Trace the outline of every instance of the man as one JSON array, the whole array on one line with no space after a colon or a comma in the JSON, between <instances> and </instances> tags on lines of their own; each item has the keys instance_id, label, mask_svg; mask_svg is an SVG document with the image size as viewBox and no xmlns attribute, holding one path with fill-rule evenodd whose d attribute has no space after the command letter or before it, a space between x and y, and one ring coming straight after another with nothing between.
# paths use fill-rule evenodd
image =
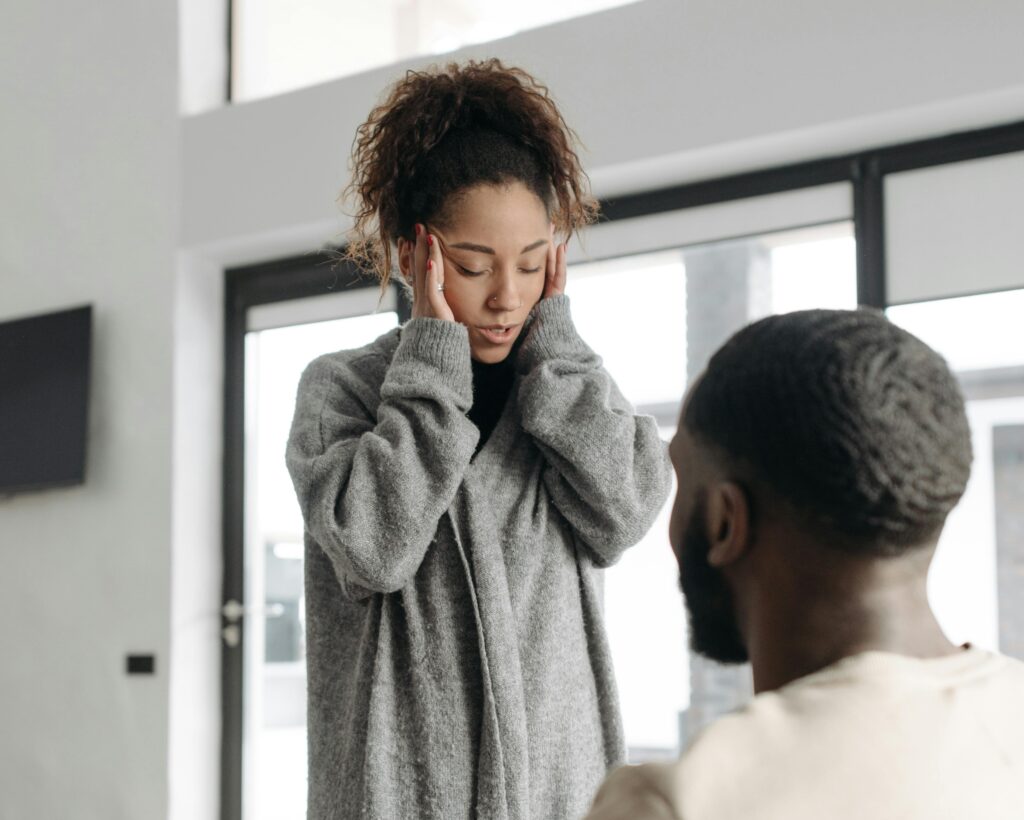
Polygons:
<instances>
[{"instance_id":1,"label":"man","mask_svg":"<svg viewBox=\"0 0 1024 820\"><path fill-rule=\"evenodd\" d=\"M1024 818L1024 664L977 648L952 646L935 620L926 596L926 575L944 521L966 488L972 454L962 395L944 360L924 344L873 312L807 311L765 319L742 330L720 349L688 396L671 450L679 484L669 532L690 619L693 650L725 664L751 661L756 695L748 705L705 729L677 763L620 768L601 787L587 820L851 820L1007 820Z\"/></svg>"}]
</instances>

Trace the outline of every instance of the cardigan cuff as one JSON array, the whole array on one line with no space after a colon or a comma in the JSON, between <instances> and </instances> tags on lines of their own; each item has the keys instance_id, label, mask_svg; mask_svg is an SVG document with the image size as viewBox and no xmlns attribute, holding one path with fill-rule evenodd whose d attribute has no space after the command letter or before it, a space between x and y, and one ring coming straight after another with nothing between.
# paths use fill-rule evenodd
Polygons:
<instances>
[{"instance_id":1,"label":"cardigan cuff","mask_svg":"<svg viewBox=\"0 0 1024 820\"><path fill-rule=\"evenodd\" d=\"M467 327L457 322L426 317L410 319L401 329L401 336L391 366L416 368L450 389L467 408L472 404L472 375L470 347Z\"/></svg>"},{"instance_id":2,"label":"cardigan cuff","mask_svg":"<svg viewBox=\"0 0 1024 820\"><path fill-rule=\"evenodd\" d=\"M528 372L543 361L554 358L580 360L595 355L579 335L571 317L569 297L563 293L555 296L543 299L536 305L531 314L531 324L527 332L527 337L520 350L517 364L520 372Z\"/></svg>"}]
</instances>

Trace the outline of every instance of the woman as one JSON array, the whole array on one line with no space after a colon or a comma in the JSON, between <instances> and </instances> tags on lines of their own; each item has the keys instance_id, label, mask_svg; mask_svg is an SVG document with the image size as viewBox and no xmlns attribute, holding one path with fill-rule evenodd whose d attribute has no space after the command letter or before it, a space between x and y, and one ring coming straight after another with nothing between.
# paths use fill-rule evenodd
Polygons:
<instances>
[{"instance_id":1,"label":"woman","mask_svg":"<svg viewBox=\"0 0 1024 820\"><path fill-rule=\"evenodd\" d=\"M287 462L305 518L310 775L310 818L574 818L583 814L607 770L624 758L617 698L602 621L599 572L646 533L668 494L670 467L653 418L635 416L596 356L575 333L565 291L565 238L596 213L566 124L544 88L525 72L490 61L406 75L358 131L352 185L360 207L348 253L372 262L386 287L395 246L399 271L413 291L412 320L361 349L328 354L313 362L301 378Z\"/></svg>"}]
</instances>

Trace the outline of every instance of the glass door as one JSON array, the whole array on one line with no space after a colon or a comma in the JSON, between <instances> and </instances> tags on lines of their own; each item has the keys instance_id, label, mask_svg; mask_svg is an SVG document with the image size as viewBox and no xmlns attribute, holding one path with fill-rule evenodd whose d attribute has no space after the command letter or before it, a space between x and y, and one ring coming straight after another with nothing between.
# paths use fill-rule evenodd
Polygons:
<instances>
[{"instance_id":1,"label":"glass door","mask_svg":"<svg viewBox=\"0 0 1024 820\"><path fill-rule=\"evenodd\" d=\"M285 464L285 451L299 378L306 365L323 353L364 346L399 323L393 297L375 313L377 290L363 289L292 305L267 305L250 311L245 342L245 448L244 604L227 602L225 616L236 615L243 658L242 719L242 817L246 820L292 820L306 815L306 680L304 638L303 556L303 522ZM327 298L326 311L340 317L323 320ZM316 315L321 321L302 321Z\"/></svg>"}]
</instances>

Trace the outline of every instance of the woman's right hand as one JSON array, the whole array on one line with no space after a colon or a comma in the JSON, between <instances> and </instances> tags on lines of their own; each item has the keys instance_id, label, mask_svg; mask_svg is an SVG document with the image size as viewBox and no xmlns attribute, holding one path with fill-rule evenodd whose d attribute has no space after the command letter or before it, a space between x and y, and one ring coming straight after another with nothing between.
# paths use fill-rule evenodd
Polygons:
<instances>
[{"instance_id":1,"label":"woman's right hand","mask_svg":"<svg viewBox=\"0 0 1024 820\"><path fill-rule=\"evenodd\" d=\"M451 321L455 321L453 313L444 295L444 263L439 241L428 233L425 226L419 224L415 225L416 239L413 255L413 285L414 295L412 313L413 318L434 318Z\"/></svg>"}]
</instances>

